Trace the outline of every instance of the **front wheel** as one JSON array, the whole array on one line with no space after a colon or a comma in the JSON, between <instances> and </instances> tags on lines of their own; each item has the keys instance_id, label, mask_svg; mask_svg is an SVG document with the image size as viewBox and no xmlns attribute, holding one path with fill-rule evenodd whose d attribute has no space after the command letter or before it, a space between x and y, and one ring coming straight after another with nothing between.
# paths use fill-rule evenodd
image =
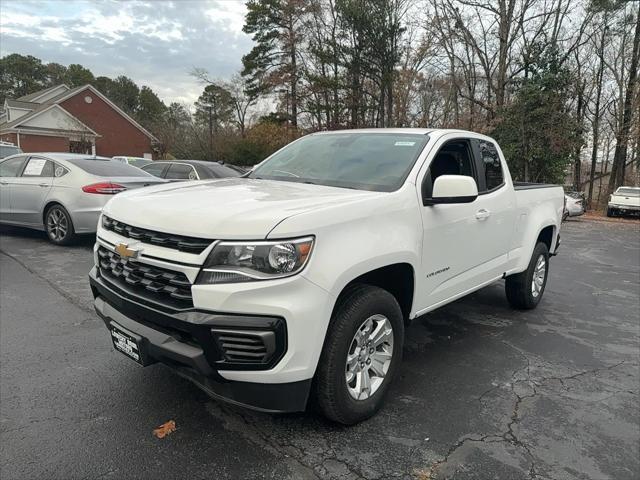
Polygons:
<instances>
[{"instance_id":1,"label":"front wheel","mask_svg":"<svg viewBox=\"0 0 640 480\"><path fill-rule=\"evenodd\" d=\"M536 307L543 295L547 280L549 263L549 252L546 243L539 242L534 249L528 268L523 272L507 277L505 287L508 301L512 307L519 309L532 309Z\"/></svg>"},{"instance_id":2,"label":"front wheel","mask_svg":"<svg viewBox=\"0 0 640 480\"><path fill-rule=\"evenodd\" d=\"M60 205L53 205L45 212L45 229L49 239L53 243L57 245L70 245L76 238L72 221L70 216L66 209Z\"/></svg>"},{"instance_id":3,"label":"front wheel","mask_svg":"<svg viewBox=\"0 0 640 480\"><path fill-rule=\"evenodd\" d=\"M325 416L334 421L347 425L354 424L372 416L381 408L384 397L401 361L404 336L404 324L401 310L394 296L380 288L368 285L355 285L342 295L332 317L328 330L315 381L315 393L318 405Z\"/></svg>"}]
</instances>

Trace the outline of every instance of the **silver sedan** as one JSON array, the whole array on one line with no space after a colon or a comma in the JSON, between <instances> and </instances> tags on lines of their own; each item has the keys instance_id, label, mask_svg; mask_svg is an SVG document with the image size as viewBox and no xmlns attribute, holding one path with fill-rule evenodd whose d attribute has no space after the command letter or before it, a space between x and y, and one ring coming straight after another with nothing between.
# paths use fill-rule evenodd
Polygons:
<instances>
[{"instance_id":1,"label":"silver sedan","mask_svg":"<svg viewBox=\"0 0 640 480\"><path fill-rule=\"evenodd\" d=\"M50 240L57 245L70 244L78 233L95 233L101 209L113 195L125 190L166 182L126 163L112 162L109 158L77 154L57 153L34 153L10 156L0 161L0 223L27 227L46 231Z\"/></svg>"}]
</instances>

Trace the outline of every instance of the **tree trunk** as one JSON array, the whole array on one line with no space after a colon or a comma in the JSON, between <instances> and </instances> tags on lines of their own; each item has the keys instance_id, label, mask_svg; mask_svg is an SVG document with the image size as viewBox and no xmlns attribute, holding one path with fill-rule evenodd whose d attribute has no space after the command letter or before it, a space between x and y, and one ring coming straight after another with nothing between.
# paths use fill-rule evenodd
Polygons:
<instances>
[{"instance_id":1,"label":"tree trunk","mask_svg":"<svg viewBox=\"0 0 640 480\"><path fill-rule=\"evenodd\" d=\"M591 157L591 165L589 189L587 203L589 209L592 209L593 192L595 172L597 161L597 156L599 145L600 109L604 63L604 50L606 35L608 29L607 24L607 17L605 13L604 22L598 54L599 56L599 67L597 77L597 85L595 106L593 126L593 141Z\"/></svg>"},{"instance_id":2,"label":"tree trunk","mask_svg":"<svg viewBox=\"0 0 640 480\"><path fill-rule=\"evenodd\" d=\"M630 131L633 114L633 102L637 78L638 63L640 52L640 4L637 13L632 55L627 88L624 102L622 122L616 136L616 144L614 157L608 189L610 193L624 182L624 172Z\"/></svg>"},{"instance_id":3,"label":"tree trunk","mask_svg":"<svg viewBox=\"0 0 640 480\"><path fill-rule=\"evenodd\" d=\"M580 82L580 79L578 83L577 106L577 111L576 115L578 123L582 128L584 118L584 92L586 85L585 81ZM576 192L580 191L581 179L581 153L582 143L576 147L574 165L574 188Z\"/></svg>"}]
</instances>

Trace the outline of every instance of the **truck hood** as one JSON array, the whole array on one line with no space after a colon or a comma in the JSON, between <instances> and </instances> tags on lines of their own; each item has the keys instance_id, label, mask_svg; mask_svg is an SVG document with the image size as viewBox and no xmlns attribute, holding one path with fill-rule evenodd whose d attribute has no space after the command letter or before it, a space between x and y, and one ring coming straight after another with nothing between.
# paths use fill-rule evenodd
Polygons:
<instances>
[{"instance_id":1,"label":"truck hood","mask_svg":"<svg viewBox=\"0 0 640 480\"><path fill-rule=\"evenodd\" d=\"M351 202L381 195L381 193L291 182L240 178L223 179L193 182L175 183L138 189L121 193L108 202L103 211L106 215L125 223L147 229L196 237L218 239L264 239L276 225L286 218L319 208L338 204L344 206Z\"/></svg>"}]
</instances>

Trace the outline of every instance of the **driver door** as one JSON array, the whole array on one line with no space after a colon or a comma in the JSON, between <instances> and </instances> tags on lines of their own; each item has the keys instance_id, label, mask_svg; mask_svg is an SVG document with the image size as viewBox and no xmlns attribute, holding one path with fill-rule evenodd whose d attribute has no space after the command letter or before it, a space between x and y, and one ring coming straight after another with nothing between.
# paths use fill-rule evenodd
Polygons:
<instances>
[{"instance_id":1,"label":"driver door","mask_svg":"<svg viewBox=\"0 0 640 480\"><path fill-rule=\"evenodd\" d=\"M474 153L474 145L471 138L448 135L439 141L427 161L419 179L423 204L421 211L423 226L422 270L423 274L421 294L424 304L420 309L424 312L432 309L454 297L461 296L494 279L503 265L497 266L501 261L497 253L502 247L496 245L496 235L491 226L491 211L486 204L487 198L481 195L469 203L429 204L434 180L441 175L462 175L472 177L480 189L478 174L478 166Z\"/></svg>"}]
</instances>

